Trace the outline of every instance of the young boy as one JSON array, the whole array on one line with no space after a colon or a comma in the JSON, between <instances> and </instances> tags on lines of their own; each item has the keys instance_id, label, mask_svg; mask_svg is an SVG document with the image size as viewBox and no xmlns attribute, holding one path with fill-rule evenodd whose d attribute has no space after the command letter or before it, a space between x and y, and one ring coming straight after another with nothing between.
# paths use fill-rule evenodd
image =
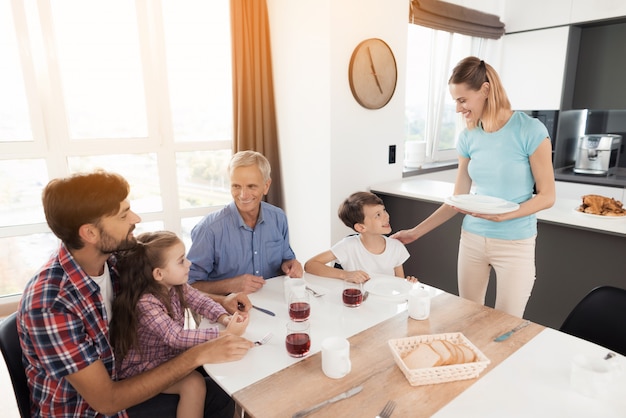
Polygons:
<instances>
[{"instance_id":1,"label":"young boy","mask_svg":"<svg viewBox=\"0 0 626 418\"><path fill-rule=\"evenodd\" d=\"M338 212L339 217L345 224L359 234L348 236L337 243L329 250L315 256L305 263L305 271L315 275L341 279L357 283L362 283L370 280L370 275L377 274L393 276L404 278L403 264L410 256L404 245L399 241L383 235L391 232L388 214L381 199L375 194L368 192L355 192L340 205ZM326 264L334 261L338 262L343 269L330 267ZM418 281L414 276L406 276L409 281Z\"/></svg>"}]
</instances>

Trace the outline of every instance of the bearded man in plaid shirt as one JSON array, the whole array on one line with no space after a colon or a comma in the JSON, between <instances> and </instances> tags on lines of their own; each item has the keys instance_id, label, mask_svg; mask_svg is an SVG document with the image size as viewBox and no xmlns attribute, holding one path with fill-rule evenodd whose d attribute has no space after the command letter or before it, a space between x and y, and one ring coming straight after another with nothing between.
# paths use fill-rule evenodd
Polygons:
<instances>
[{"instance_id":1,"label":"bearded man in plaid shirt","mask_svg":"<svg viewBox=\"0 0 626 418\"><path fill-rule=\"evenodd\" d=\"M240 336L228 335L200 344L152 370L124 380L117 380L113 351L109 341L109 325L112 301L118 290L118 276L115 266L115 252L137 244L132 231L141 218L131 210L128 198L129 186L126 180L117 174L100 171L88 174L79 174L63 179L53 179L44 189L42 197L47 223L61 242L59 248L27 285L19 305L17 322L26 374L31 393L31 416L36 417L78 417L105 416L134 417L175 416L178 396L159 393L203 364L239 360L253 344ZM233 418L234 404L231 398L208 377L205 416ZM231 313L236 310L238 301L251 306L246 296L234 294L219 300Z\"/></svg>"}]
</instances>

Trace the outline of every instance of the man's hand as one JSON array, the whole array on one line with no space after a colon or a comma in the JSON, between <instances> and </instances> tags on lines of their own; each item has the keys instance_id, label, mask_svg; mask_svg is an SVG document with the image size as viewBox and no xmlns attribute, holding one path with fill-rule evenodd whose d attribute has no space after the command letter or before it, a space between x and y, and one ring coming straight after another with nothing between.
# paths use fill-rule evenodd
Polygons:
<instances>
[{"instance_id":1,"label":"man's hand","mask_svg":"<svg viewBox=\"0 0 626 418\"><path fill-rule=\"evenodd\" d=\"M234 292L254 293L263 287L265 283L265 281L262 276L257 276L250 274L243 274L243 275L232 278L232 287Z\"/></svg>"},{"instance_id":2,"label":"man's hand","mask_svg":"<svg viewBox=\"0 0 626 418\"><path fill-rule=\"evenodd\" d=\"M288 276L292 278L301 278L303 275L303 268L299 261L295 259L291 259L293 260L288 260L283 262L281 266L281 270Z\"/></svg>"},{"instance_id":3,"label":"man's hand","mask_svg":"<svg viewBox=\"0 0 626 418\"><path fill-rule=\"evenodd\" d=\"M226 334L224 335L196 346L200 353L199 358L200 364L215 363L221 363L239 360L245 356L249 349L255 345L250 341L242 337L231 334Z\"/></svg>"}]
</instances>

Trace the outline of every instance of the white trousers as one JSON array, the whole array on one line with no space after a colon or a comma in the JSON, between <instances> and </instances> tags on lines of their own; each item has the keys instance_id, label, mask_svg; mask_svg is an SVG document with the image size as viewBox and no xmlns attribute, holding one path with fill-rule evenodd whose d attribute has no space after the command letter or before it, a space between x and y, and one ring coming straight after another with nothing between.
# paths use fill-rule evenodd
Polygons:
<instances>
[{"instance_id":1,"label":"white trousers","mask_svg":"<svg viewBox=\"0 0 626 418\"><path fill-rule=\"evenodd\" d=\"M458 264L458 284L460 297L471 300L484 305L486 292L488 285L491 268L496 272L496 299L495 308L515 316L522 317L532 290L536 276L535 255L535 248L536 236L527 239L517 240L507 240L487 238L462 230L459 247Z\"/></svg>"}]
</instances>

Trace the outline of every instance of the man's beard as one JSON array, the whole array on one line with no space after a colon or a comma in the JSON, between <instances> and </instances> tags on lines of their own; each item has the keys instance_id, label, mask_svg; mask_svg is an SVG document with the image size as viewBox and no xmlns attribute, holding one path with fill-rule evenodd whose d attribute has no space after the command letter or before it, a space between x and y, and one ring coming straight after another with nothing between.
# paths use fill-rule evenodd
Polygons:
<instances>
[{"instance_id":1,"label":"man's beard","mask_svg":"<svg viewBox=\"0 0 626 418\"><path fill-rule=\"evenodd\" d=\"M135 228L133 225L125 239L119 241L115 239L100 227L100 231L101 239L99 246L99 250L104 254L111 254L115 252L120 251L127 250L133 248L137 243L136 238L131 233Z\"/></svg>"}]
</instances>

